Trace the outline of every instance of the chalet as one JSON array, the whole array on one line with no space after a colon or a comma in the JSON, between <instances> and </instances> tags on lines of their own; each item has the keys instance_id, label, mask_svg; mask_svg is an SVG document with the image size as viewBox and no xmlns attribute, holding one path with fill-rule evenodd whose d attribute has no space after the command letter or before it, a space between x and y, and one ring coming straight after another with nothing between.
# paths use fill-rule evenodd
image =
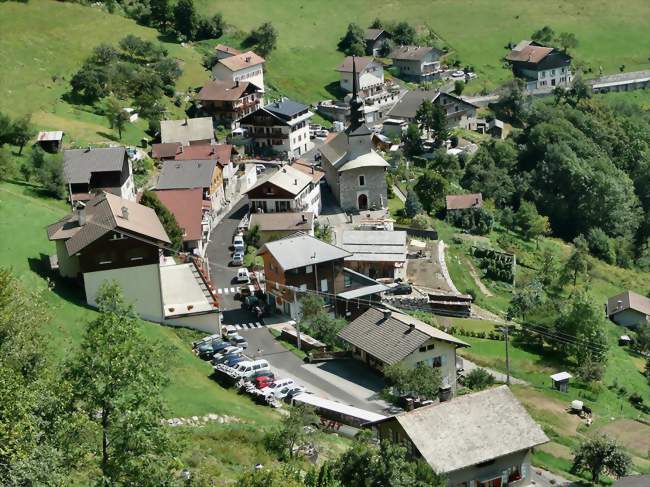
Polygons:
<instances>
[{"instance_id":1,"label":"chalet","mask_svg":"<svg viewBox=\"0 0 650 487\"><path fill-rule=\"evenodd\" d=\"M420 363L439 369L443 385L448 386L455 390L456 380L456 348L469 346L468 344L418 319L388 308L371 307L340 331L338 336L352 347L353 356L372 367L381 371L388 365L403 364L411 368Z\"/></svg>"},{"instance_id":2,"label":"chalet","mask_svg":"<svg viewBox=\"0 0 650 487\"><path fill-rule=\"evenodd\" d=\"M322 167L325 172L325 177L339 205L345 210L360 210L385 208L387 204L387 189L385 173L389 165L372 147L372 133L365 123L365 116L363 110L364 103L359 95L358 79L356 75L356 60L353 59L353 90L350 102L350 124L345 131L338 134L319 148L322 158Z\"/></svg>"},{"instance_id":3,"label":"chalet","mask_svg":"<svg viewBox=\"0 0 650 487\"><path fill-rule=\"evenodd\" d=\"M131 163L124 147L106 148L93 148L89 147L84 149L72 149L64 151L64 175L68 190L70 203L74 206L76 202L84 202L93 198L95 194L105 191L126 199L134 201L136 193Z\"/></svg>"},{"instance_id":4,"label":"chalet","mask_svg":"<svg viewBox=\"0 0 650 487\"><path fill-rule=\"evenodd\" d=\"M546 443L550 440L508 388L506 385L458 397L450 401L426 406L365 425L377 430L380 439L404 446L411 458L424 460L435 471L446 476L448 487L488 487L505 486L522 487L531 485L532 466L531 457L533 448Z\"/></svg>"},{"instance_id":5,"label":"chalet","mask_svg":"<svg viewBox=\"0 0 650 487\"><path fill-rule=\"evenodd\" d=\"M43 150L49 153L58 153L62 149L64 132L62 131L40 131L38 134L36 144Z\"/></svg>"},{"instance_id":6,"label":"chalet","mask_svg":"<svg viewBox=\"0 0 650 487\"><path fill-rule=\"evenodd\" d=\"M97 306L97 295L102 285L107 281L116 281L121 288L127 301L133 303L135 311L144 319L176 326L187 326L213 333L220 330L220 316L216 296L209 291L210 286L200 265L196 260L177 265L174 260L163 256L163 249L169 246L170 240L154 210L134 202L109 193L100 193L87 203L47 228L48 239L56 243L56 267L61 277L82 279L87 303L91 306Z\"/></svg>"},{"instance_id":7,"label":"chalet","mask_svg":"<svg viewBox=\"0 0 650 487\"><path fill-rule=\"evenodd\" d=\"M394 65L399 69L400 77L408 81L419 82L428 81L438 77L441 70L441 66L440 59L443 53L432 47L406 46L399 46L392 50L389 56L392 60Z\"/></svg>"},{"instance_id":8,"label":"chalet","mask_svg":"<svg viewBox=\"0 0 650 487\"><path fill-rule=\"evenodd\" d=\"M511 65L514 76L524 80L526 89L530 91L539 90L552 90L555 86L570 87L573 79L571 68L571 58L567 53L555 48L546 47L528 40L523 40L512 49L505 59Z\"/></svg>"},{"instance_id":9,"label":"chalet","mask_svg":"<svg viewBox=\"0 0 650 487\"><path fill-rule=\"evenodd\" d=\"M376 57L382 55L384 50L388 44L389 37L387 32L382 29L377 29L369 28L365 30L364 38L367 55Z\"/></svg>"},{"instance_id":10,"label":"chalet","mask_svg":"<svg viewBox=\"0 0 650 487\"><path fill-rule=\"evenodd\" d=\"M375 61L373 57L355 57L355 74L360 96L365 98L384 91L384 74L382 65ZM340 73L340 88L347 92L351 92L353 87L353 57L348 55L336 70Z\"/></svg>"},{"instance_id":11,"label":"chalet","mask_svg":"<svg viewBox=\"0 0 650 487\"><path fill-rule=\"evenodd\" d=\"M183 232L183 246L185 250L201 257L204 255L206 245L210 235L210 207L204 203L202 188L193 188L189 189L176 189L154 190L161 203L173 214L179 226Z\"/></svg>"},{"instance_id":12,"label":"chalet","mask_svg":"<svg viewBox=\"0 0 650 487\"><path fill-rule=\"evenodd\" d=\"M250 82L246 81L235 81L235 82L215 80L209 80L204 85L198 94L198 98L201 102L204 110L213 116L216 122L231 129L236 128L242 118L258 109L261 103L261 94L258 88Z\"/></svg>"},{"instance_id":13,"label":"chalet","mask_svg":"<svg viewBox=\"0 0 650 487\"><path fill-rule=\"evenodd\" d=\"M388 288L371 279L344 268L344 257L351 255L344 250L303 233L297 233L282 239L265 243L257 253L263 257L268 299L270 304L296 320L300 315L300 298L305 292L316 291L338 313L350 314L359 312L367 308L367 302L379 300L379 293Z\"/></svg>"},{"instance_id":14,"label":"chalet","mask_svg":"<svg viewBox=\"0 0 650 487\"><path fill-rule=\"evenodd\" d=\"M285 98L262 107L251 113L240 120L241 127L247 131L249 137L252 141L253 150L260 151L266 148L276 153L285 154L290 158L295 158L309 151L312 147L309 135L309 120L313 115L308 106Z\"/></svg>"},{"instance_id":15,"label":"chalet","mask_svg":"<svg viewBox=\"0 0 650 487\"><path fill-rule=\"evenodd\" d=\"M416 115L417 111L424 101L428 100L444 108L447 114L447 123L448 127L456 127L467 128L470 119L475 118L478 108L477 106L462 99L454 95L434 90L415 90L407 92L388 114L391 120L400 120L408 123L412 123L416 122Z\"/></svg>"},{"instance_id":16,"label":"chalet","mask_svg":"<svg viewBox=\"0 0 650 487\"><path fill-rule=\"evenodd\" d=\"M609 298L606 305L606 310L608 318L612 321L622 326L633 327L637 327L650 324L650 299L632 291L626 291L622 293Z\"/></svg>"},{"instance_id":17,"label":"chalet","mask_svg":"<svg viewBox=\"0 0 650 487\"><path fill-rule=\"evenodd\" d=\"M308 211L318 215L322 207L320 189L320 185L314 178L312 174L308 174L288 165L284 165L277 170L270 171L246 192L249 200L251 212L275 213Z\"/></svg>"},{"instance_id":18,"label":"chalet","mask_svg":"<svg viewBox=\"0 0 650 487\"><path fill-rule=\"evenodd\" d=\"M178 154L182 152L183 145L178 142L170 142L166 143L156 143L152 144L151 156L153 160L159 161L170 160L174 160Z\"/></svg>"},{"instance_id":19,"label":"chalet","mask_svg":"<svg viewBox=\"0 0 650 487\"><path fill-rule=\"evenodd\" d=\"M187 118L179 120L164 120L160 122L161 128L161 141L163 144L172 143L179 143L183 146L206 144L214 144L215 140L213 123L211 117L202 117L198 118Z\"/></svg>"},{"instance_id":20,"label":"chalet","mask_svg":"<svg viewBox=\"0 0 650 487\"><path fill-rule=\"evenodd\" d=\"M356 271L375 279L384 278L394 279L404 275L406 261L407 247L406 242L407 236L405 231L357 230L345 230L339 233L339 246L353 254L345 259L346 266Z\"/></svg>"},{"instance_id":21,"label":"chalet","mask_svg":"<svg viewBox=\"0 0 650 487\"><path fill-rule=\"evenodd\" d=\"M217 209L219 194L223 194L223 185L220 171L215 160L190 160L188 161L164 161L154 189L160 190L181 189L191 189L196 188L201 189L204 207L209 210Z\"/></svg>"},{"instance_id":22,"label":"chalet","mask_svg":"<svg viewBox=\"0 0 650 487\"><path fill-rule=\"evenodd\" d=\"M251 213L249 221L249 228L257 227L259 232L260 238L259 244L262 244L283 238L299 232L312 236L314 235L314 213L310 212L284 212L282 213Z\"/></svg>"},{"instance_id":23,"label":"chalet","mask_svg":"<svg viewBox=\"0 0 650 487\"><path fill-rule=\"evenodd\" d=\"M263 58L251 51L222 57L212 68L212 76L214 80L226 82L232 86L237 82L251 82L260 92L264 93L264 85L263 66L265 62Z\"/></svg>"},{"instance_id":24,"label":"chalet","mask_svg":"<svg viewBox=\"0 0 650 487\"><path fill-rule=\"evenodd\" d=\"M482 193L475 193L473 194L451 195L446 195L446 208L447 212L459 210L472 209L477 208L481 208L483 204Z\"/></svg>"}]
</instances>

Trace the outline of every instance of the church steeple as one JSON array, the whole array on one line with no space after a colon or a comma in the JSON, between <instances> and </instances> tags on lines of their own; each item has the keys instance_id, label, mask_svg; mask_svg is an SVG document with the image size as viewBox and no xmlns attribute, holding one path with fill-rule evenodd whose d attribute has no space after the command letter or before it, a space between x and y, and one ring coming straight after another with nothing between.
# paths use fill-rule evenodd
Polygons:
<instances>
[{"instance_id":1,"label":"church steeple","mask_svg":"<svg viewBox=\"0 0 650 487\"><path fill-rule=\"evenodd\" d=\"M365 117L363 113L363 102L358 93L359 89L358 84L358 80L356 68L356 59L353 55L352 60L352 68L353 86L352 97L350 101L350 125L348 128L349 133L354 131L365 123Z\"/></svg>"}]
</instances>

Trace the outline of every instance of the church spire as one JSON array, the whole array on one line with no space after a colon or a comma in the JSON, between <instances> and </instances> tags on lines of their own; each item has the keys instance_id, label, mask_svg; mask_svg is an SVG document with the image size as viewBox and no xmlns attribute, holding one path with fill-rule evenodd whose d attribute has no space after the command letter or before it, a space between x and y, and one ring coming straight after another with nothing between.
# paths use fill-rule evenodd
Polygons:
<instances>
[{"instance_id":1,"label":"church spire","mask_svg":"<svg viewBox=\"0 0 650 487\"><path fill-rule=\"evenodd\" d=\"M363 102L358 93L359 90L357 73L356 68L356 59L353 55L352 60L352 68L353 86L352 97L350 101L350 125L348 129L351 132L362 126L365 120L363 112Z\"/></svg>"}]
</instances>

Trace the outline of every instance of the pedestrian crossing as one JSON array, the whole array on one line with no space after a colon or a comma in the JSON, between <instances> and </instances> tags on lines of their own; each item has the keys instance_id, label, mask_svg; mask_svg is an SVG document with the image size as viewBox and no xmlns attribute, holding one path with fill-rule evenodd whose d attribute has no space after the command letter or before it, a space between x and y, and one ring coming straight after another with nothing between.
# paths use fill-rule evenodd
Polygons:
<instances>
[{"instance_id":1,"label":"pedestrian crossing","mask_svg":"<svg viewBox=\"0 0 650 487\"><path fill-rule=\"evenodd\" d=\"M259 322L249 322L251 323L246 323L238 324L234 325L237 330L254 329L258 328L262 328L264 325Z\"/></svg>"},{"instance_id":2,"label":"pedestrian crossing","mask_svg":"<svg viewBox=\"0 0 650 487\"><path fill-rule=\"evenodd\" d=\"M224 288L218 288L217 290L217 294L224 295L235 294L239 292L239 288L237 287L226 287ZM254 286L250 285L248 287L251 293L255 293L255 289Z\"/></svg>"}]
</instances>

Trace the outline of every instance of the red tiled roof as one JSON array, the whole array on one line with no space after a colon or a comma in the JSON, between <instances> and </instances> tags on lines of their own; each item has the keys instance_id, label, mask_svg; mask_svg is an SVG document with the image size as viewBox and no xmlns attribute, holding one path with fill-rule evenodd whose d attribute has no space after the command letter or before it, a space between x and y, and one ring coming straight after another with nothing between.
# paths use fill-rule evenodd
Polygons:
<instances>
[{"instance_id":1,"label":"red tiled roof","mask_svg":"<svg viewBox=\"0 0 650 487\"><path fill-rule=\"evenodd\" d=\"M290 166L298 170L303 173L308 175L312 177L313 182L317 183L324 177L325 173L313 165L302 159L299 159Z\"/></svg>"},{"instance_id":2,"label":"red tiled roof","mask_svg":"<svg viewBox=\"0 0 650 487\"><path fill-rule=\"evenodd\" d=\"M453 195L446 196L446 206L447 210L465 209L472 208L480 208L483 202L481 193L477 193L473 194Z\"/></svg>"},{"instance_id":3,"label":"red tiled roof","mask_svg":"<svg viewBox=\"0 0 650 487\"><path fill-rule=\"evenodd\" d=\"M176 155L175 160L215 160L221 165L225 165L229 163L231 159L232 150L233 146L229 144L202 144L198 145L183 146L181 152Z\"/></svg>"},{"instance_id":4,"label":"red tiled roof","mask_svg":"<svg viewBox=\"0 0 650 487\"><path fill-rule=\"evenodd\" d=\"M224 44L217 44L215 47L215 51L219 51L227 53L233 55L237 55L242 53L238 50L232 47L228 46Z\"/></svg>"},{"instance_id":5,"label":"red tiled roof","mask_svg":"<svg viewBox=\"0 0 650 487\"><path fill-rule=\"evenodd\" d=\"M198 100L211 101L232 101L237 100L243 95L250 83L248 82L239 82L233 83L229 81L213 80L208 80L203 86L198 95Z\"/></svg>"},{"instance_id":6,"label":"red tiled roof","mask_svg":"<svg viewBox=\"0 0 650 487\"><path fill-rule=\"evenodd\" d=\"M183 189L155 190L156 194L161 201L175 217L179 226L184 229L185 233L183 237L184 241L202 240L202 228L203 192L201 188L194 188L192 189Z\"/></svg>"},{"instance_id":7,"label":"red tiled roof","mask_svg":"<svg viewBox=\"0 0 650 487\"><path fill-rule=\"evenodd\" d=\"M238 71L247 67L253 66L265 63L265 59L258 55L252 51L247 51L247 52L225 58L218 62L222 64L227 68L232 71Z\"/></svg>"},{"instance_id":8,"label":"red tiled roof","mask_svg":"<svg viewBox=\"0 0 650 487\"><path fill-rule=\"evenodd\" d=\"M538 63L554 50L552 48L532 45L528 45L519 50L512 50L506 57L507 61L519 62Z\"/></svg>"},{"instance_id":9,"label":"red tiled roof","mask_svg":"<svg viewBox=\"0 0 650 487\"><path fill-rule=\"evenodd\" d=\"M355 65L357 72L359 73L365 70L368 65L374 61L374 57L354 57ZM347 56L339 66L338 65L337 71L342 72L353 72L353 56Z\"/></svg>"},{"instance_id":10,"label":"red tiled roof","mask_svg":"<svg viewBox=\"0 0 650 487\"><path fill-rule=\"evenodd\" d=\"M165 158L169 158L173 157L178 153L181 146L180 143L175 142L173 143L157 143L152 145L152 158L156 159Z\"/></svg>"}]
</instances>

